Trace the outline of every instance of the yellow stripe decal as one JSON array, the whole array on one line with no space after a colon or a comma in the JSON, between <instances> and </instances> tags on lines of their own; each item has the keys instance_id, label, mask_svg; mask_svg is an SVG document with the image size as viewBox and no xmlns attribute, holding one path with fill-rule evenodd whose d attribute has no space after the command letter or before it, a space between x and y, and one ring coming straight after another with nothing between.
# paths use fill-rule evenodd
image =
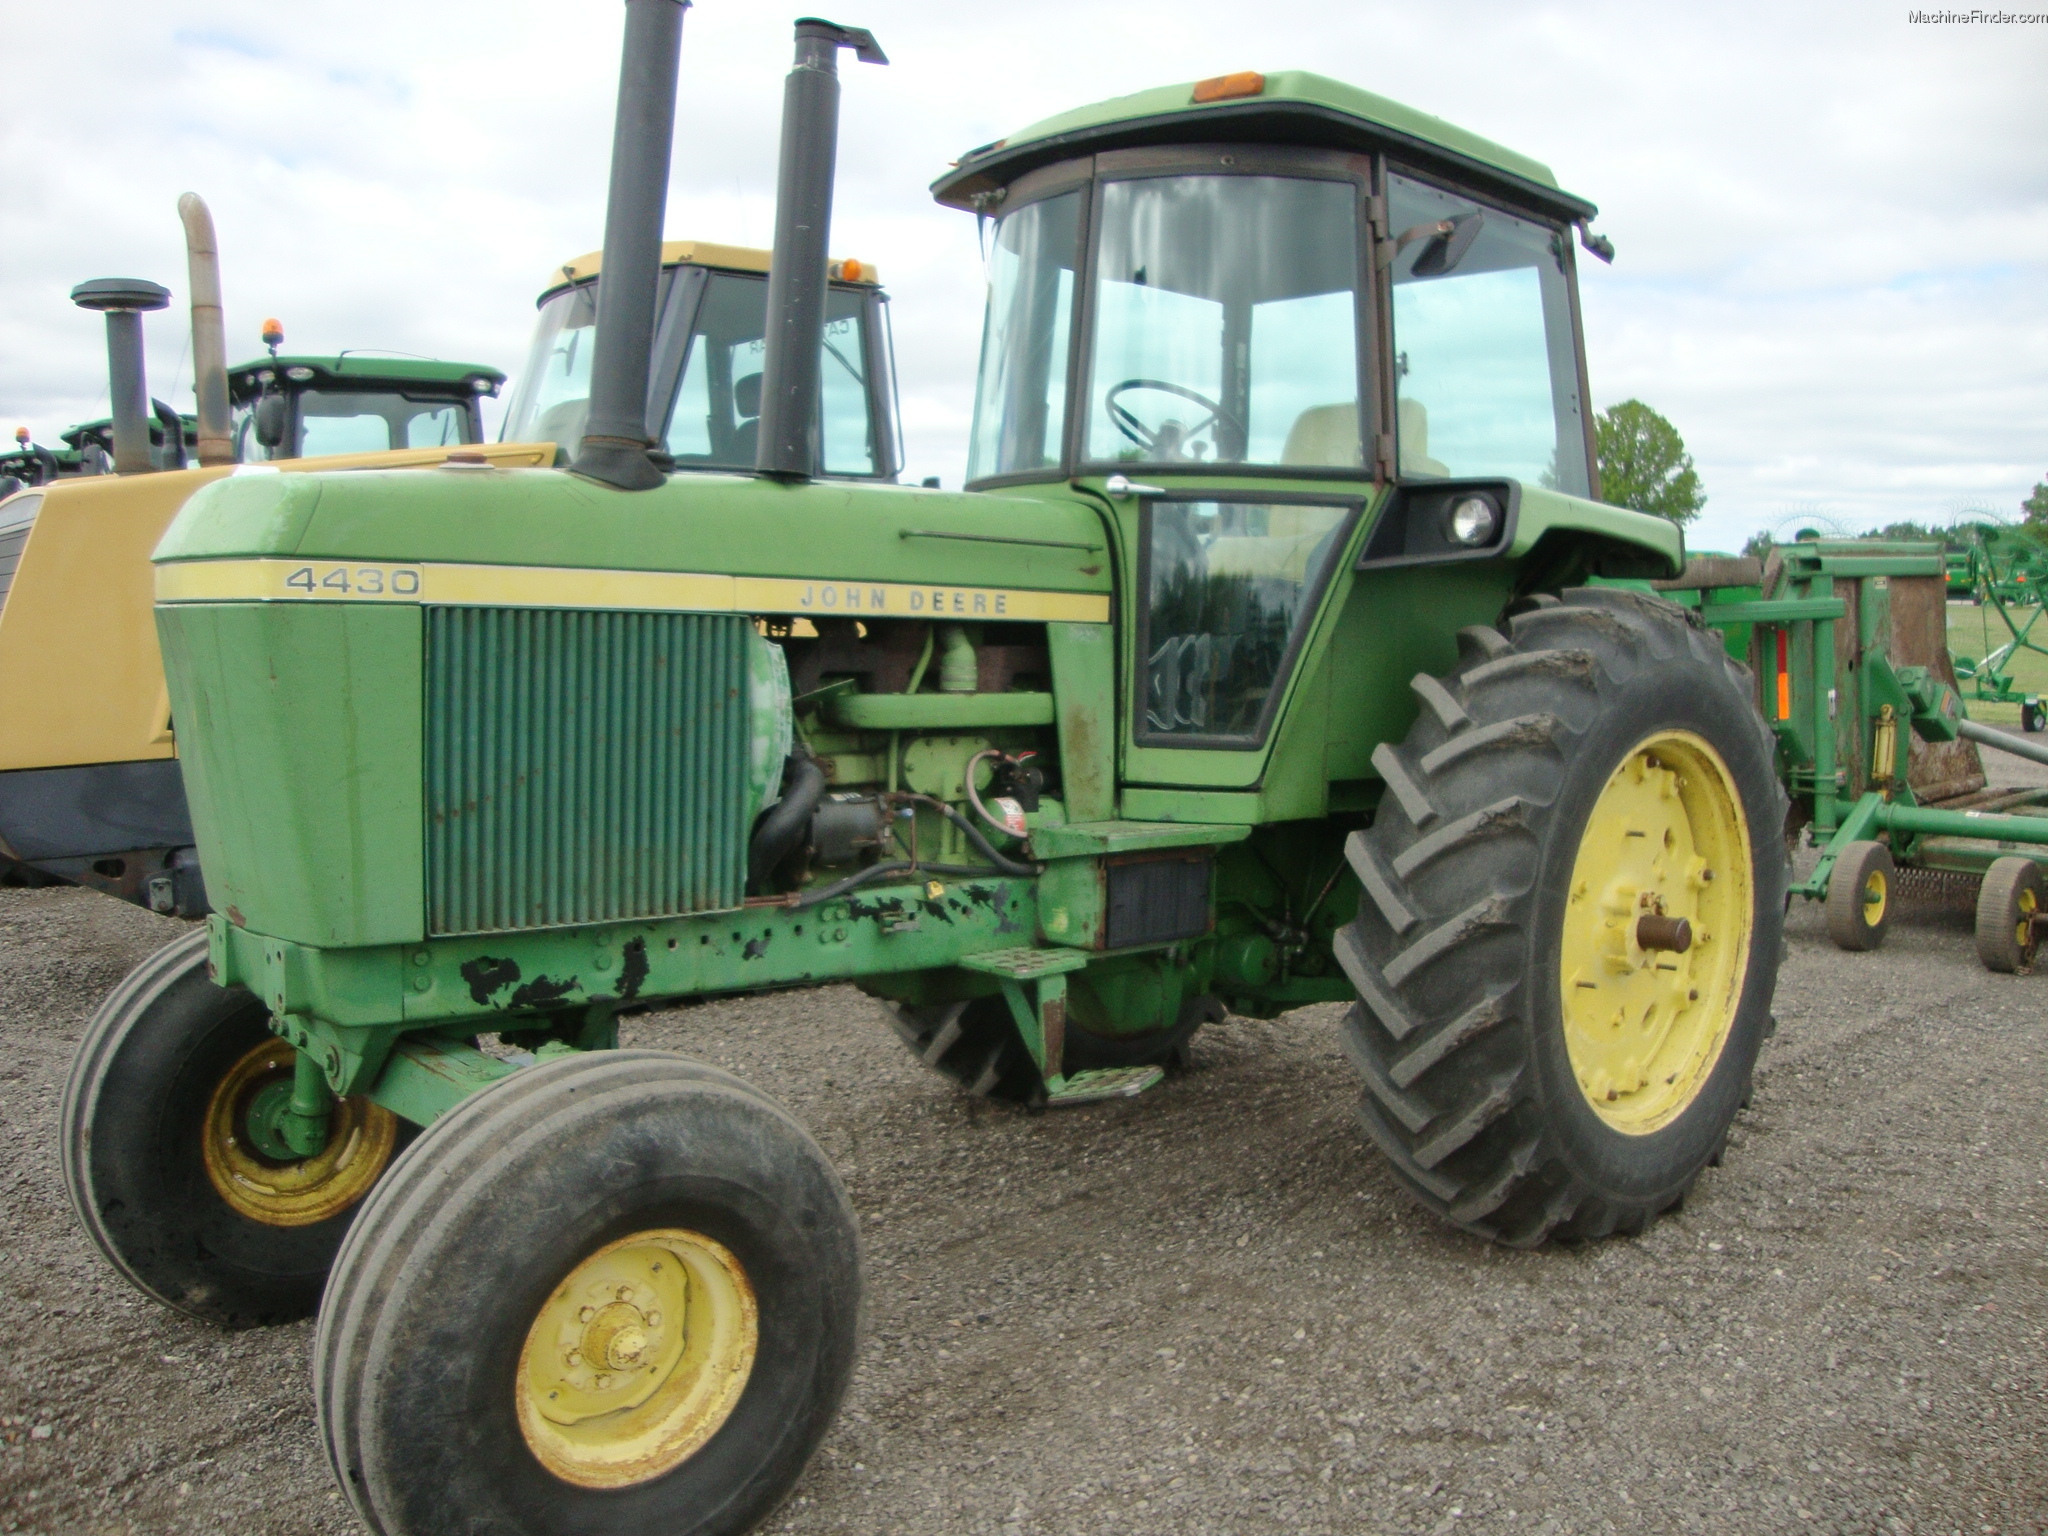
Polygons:
<instances>
[{"instance_id":1,"label":"yellow stripe decal","mask_svg":"<svg viewBox=\"0 0 2048 1536\"><path fill-rule=\"evenodd\" d=\"M997 619L1104 623L1110 615L1107 595L981 587L746 577L711 574L440 563L353 562L264 558L166 563L155 567L155 592L158 603L278 601L385 602L442 605L802 614L812 616Z\"/></svg>"}]
</instances>

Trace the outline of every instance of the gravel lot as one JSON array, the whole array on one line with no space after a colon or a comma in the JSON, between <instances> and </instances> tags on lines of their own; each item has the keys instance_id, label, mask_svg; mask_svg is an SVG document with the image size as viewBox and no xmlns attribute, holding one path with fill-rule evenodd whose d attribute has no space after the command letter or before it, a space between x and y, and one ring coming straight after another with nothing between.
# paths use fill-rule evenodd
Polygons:
<instances>
[{"instance_id":1,"label":"gravel lot","mask_svg":"<svg viewBox=\"0 0 2048 1536\"><path fill-rule=\"evenodd\" d=\"M771 1530L930 1533L1628 1531L2020 1532L2048 1529L2042 1215L2048 1208L2048 977L1993 977L1975 961L1967 905L1935 896L1909 904L1878 955L1836 953L1813 906L1798 907L1754 1104L1686 1209L1637 1239L1517 1255L1445 1231L1406 1199L1357 1132L1333 1008L1266 1023L1232 1020L1197 1037L1194 1070L1137 1101L1032 1116L968 1103L907 1057L868 1002L847 989L704 1006L636 1020L631 1042L675 1048L733 1068L791 1104L840 1164L862 1215L871 1262L871 1333L847 1413ZM307 1363L311 1324L229 1336L129 1294L76 1230L58 1179L54 1115L71 1047L93 1002L177 927L85 892L0 890L0 1307L0 1530L31 1532L352 1532L315 1442Z\"/></svg>"}]
</instances>

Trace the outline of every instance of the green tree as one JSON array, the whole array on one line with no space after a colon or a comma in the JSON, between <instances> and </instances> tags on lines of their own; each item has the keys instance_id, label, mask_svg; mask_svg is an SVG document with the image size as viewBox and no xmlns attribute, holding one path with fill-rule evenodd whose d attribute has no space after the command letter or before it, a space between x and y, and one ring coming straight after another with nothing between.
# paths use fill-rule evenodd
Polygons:
<instances>
[{"instance_id":1,"label":"green tree","mask_svg":"<svg viewBox=\"0 0 2048 1536\"><path fill-rule=\"evenodd\" d=\"M2021 506L2028 529L2037 531L2048 529L2048 481L2036 483L2030 495L2022 501Z\"/></svg>"},{"instance_id":2,"label":"green tree","mask_svg":"<svg viewBox=\"0 0 2048 1536\"><path fill-rule=\"evenodd\" d=\"M1668 518L1681 525L1695 518L1707 501L1692 459L1677 430L1665 417L1639 400L1629 399L1595 416L1595 436L1602 495L1607 502Z\"/></svg>"}]
</instances>

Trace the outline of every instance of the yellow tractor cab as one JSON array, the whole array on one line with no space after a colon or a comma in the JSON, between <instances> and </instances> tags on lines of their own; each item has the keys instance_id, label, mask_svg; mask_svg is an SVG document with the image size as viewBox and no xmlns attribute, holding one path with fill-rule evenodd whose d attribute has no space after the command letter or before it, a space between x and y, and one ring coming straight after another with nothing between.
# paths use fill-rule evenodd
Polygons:
<instances>
[{"instance_id":1,"label":"yellow tractor cab","mask_svg":"<svg viewBox=\"0 0 2048 1536\"><path fill-rule=\"evenodd\" d=\"M661 445L676 468L754 473L767 319L769 251L698 241L664 242L647 421L662 425ZM894 481L902 464L888 304L874 265L850 258L831 262L820 364L824 474L829 477ZM571 452L582 438L587 411L601 253L593 252L557 267L541 297L534 340L506 412L505 441L551 440Z\"/></svg>"},{"instance_id":2,"label":"yellow tractor cab","mask_svg":"<svg viewBox=\"0 0 2048 1536\"><path fill-rule=\"evenodd\" d=\"M0 881L79 883L176 916L207 912L154 627L151 552L172 518L198 487L230 474L432 467L451 459L514 469L563 463L583 436L601 257L593 252L550 271L525 369L513 389L500 442L481 444L480 399L496 392L505 375L480 365L342 355L273 355L226 371L230 417L220 432L240 462L164 470L161 438L150 437L150 473L62 475L0 499ZM769 252L708 242L680 241L664 245L648 421L665 424L663 443L678 469L752 473L760 406ZM872 264L834 261L821 359L825 470L834 477L893 482L902 466L887 304ZM111 436L86 440L97 472L113 454ZM269 321L263 339L275 349L283 332Z\"/></svg>"}]
</instances>

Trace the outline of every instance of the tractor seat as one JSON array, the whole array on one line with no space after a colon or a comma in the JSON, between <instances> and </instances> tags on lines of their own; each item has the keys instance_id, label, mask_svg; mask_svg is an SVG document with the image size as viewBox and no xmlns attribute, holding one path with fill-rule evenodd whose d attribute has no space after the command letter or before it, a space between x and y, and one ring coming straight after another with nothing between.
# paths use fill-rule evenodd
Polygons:
<instances>
[{"instance_id":1,"label":"tractor seat","mask_svg":"<svg viewBox=\"0 0 2048 1536\"><path fill-rule=\"evenodd\" d=\"M1282 465L1355 468L1363 465L1356 402L1315 406L1301 412L1290 429L1281 456ZM1401 474L1447 478L1451 472L1446 465L1428 456L1428 417L1426 408L1418 401L1404 397L1397 403Z\"/></svg>"}]
</instances>

